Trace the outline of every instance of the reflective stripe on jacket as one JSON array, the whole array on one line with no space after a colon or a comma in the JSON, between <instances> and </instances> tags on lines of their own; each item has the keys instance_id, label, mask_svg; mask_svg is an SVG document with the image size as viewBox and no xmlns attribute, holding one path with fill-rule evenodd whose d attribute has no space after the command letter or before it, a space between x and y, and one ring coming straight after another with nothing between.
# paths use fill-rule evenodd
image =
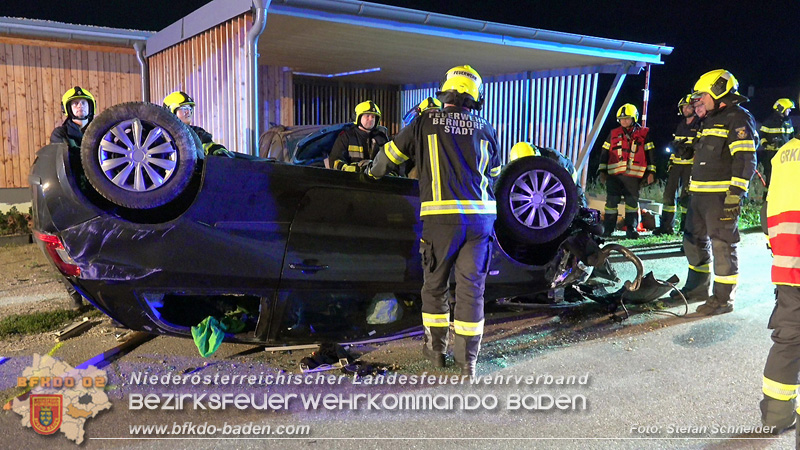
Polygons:
<instances>
[{"instance_id":1,"label":"reflective stripe on jacket","mask_svg":"<svg viewBox=\"0 0 800 450\"><path fill-rule=\"evenodd\" d=\"M670 164L687 165L692 165L694 158L694 152L693 145L700 127L701 120L695 115L691 122L687 124L685 118L680 121L673 136L673 150L670 156Z\"/></svg>"},{"instance_id":2,"label":"reflective stripe on jacket","mask_svg":"<svg viewBox=\"0 0 800 450\"><path fill-rule=\"evenodd\" d=\"M747 110L738 105L732 105L710 111L703 121L702 130L698 132L694 147L695 152L689 191L697 193L724 193L729 191L737 195L747 191L749 182L755 171L756 160L755 151L758 135L755 129L755 121Z\"/></svg>"},{"instance_id":3,"label":"reflective stripe on jacket","mask_svg":"<svg viewBox=\"0 0 800 450\"><path fill-rule=\"evenodd\" d=\"M483 118L469 111L450 106L442 110L427 110L399 133L376 157L373 168L385 166L380 160L385 156L392 164L399 165L410 159L414 160L419 170L419 177L421 208L420 215L423 220L440 223L469 223L496 219L496 204L491 180L500 173L501 165L498 154L496 133L493 127ZM374 176L384 175L376 172Z\"/></svg>"},{"instance_id":4,"label":"reflective stripe on jacket","mask_svg":"<svg viewBox=\"0 0 800 450\"><path fill-rule=\"evenodd\" d=\"M648 135L649 129L634 123L632 130L627 130L622 127L615 128L610 133L609 137L603 145L603 150L598 171L606 172L610 175L620 175L638 178L643 178L647 171L655 173L656 168L652 161L651 155L654 145Z\"/></svg>"},{"instance_id":5,"label":"reflective stripe on jacket","mask_svg":"<svg viewBox=\"0 0 800 450\"><path fill-rule=\"evenodd\" d=\"M800 139L794 138L779 149L772 161L772 175L767 200L767 218L768 232L773 255L772 278L773 283L778 284L800 286L800 195L796 194L797 181L800 177Z\"/></svg>"},{"instance_id":6,"label":"reflective stripe on jacket","mask_svg":"<svg viewBox=\"0 0 800 450\"><path fill-rule=\"evenodd\" d=\"M768 118L764 120L759 130L761 136L760 145L766 150L774 151L781 147L791 140L794 134L794 129L790 120L775 110Z\"/></svg>"}]
</instances>

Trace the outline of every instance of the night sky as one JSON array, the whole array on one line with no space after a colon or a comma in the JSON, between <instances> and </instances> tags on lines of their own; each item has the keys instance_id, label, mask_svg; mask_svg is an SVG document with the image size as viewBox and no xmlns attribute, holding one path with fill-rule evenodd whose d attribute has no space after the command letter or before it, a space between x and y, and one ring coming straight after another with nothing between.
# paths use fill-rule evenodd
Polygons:
<instances>
[{"instance_id":1,"label":"night sky","mask_svg":"<svg viewBox=\"0 0 800 450\"><path fill-rule=\"evenodd\" d=\"M663 141L670 136L677 122L677 101L689 91L700 74L712 69L727 68L738 78L742 93L753 92L751 102L746 105L758 120L766 116L777 97L788 97L796 101L800 90L800 35L800 2L796 0L685 1L681 0L625 2L621 1L562 0L558 1L529 0L507 1L377 0L381 3L502 23L654 44L664 43L675 48L673 53L663 57L664 65L652 69L649 124ZM0 16L20 17L54 20L63 22L158 31L209 1L207 0L71 1L34 0L30 1L5 1L0 4ZM627 79L614 106L629 102L641 105L644 76L634 76Z\"/></svg>"}]
</instances>

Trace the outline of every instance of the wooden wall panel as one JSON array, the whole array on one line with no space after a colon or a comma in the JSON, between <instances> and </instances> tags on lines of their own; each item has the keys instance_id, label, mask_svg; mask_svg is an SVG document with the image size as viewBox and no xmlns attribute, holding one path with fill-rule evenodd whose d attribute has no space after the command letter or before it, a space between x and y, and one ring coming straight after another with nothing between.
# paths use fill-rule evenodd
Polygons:
<instances>
[{"instance_id":1,"label":"wooden wall panel","mask_svg":"<svg viewBox=\"0 0 800 450\"><path fill-rule=\"evenodd\" d=\"M248 118L246 80L248 75L247 32L252 28L252 15L247 13L148 57L151 102L161 103L164 97L174 91L184 91L195 99L196 105L193 123L204 128L213 135L214 141L223 145L230 150L249 154L256 150L256 143L248 142L247 122Z\"/></svg>"},{"instance_id":2,"label":"wooden wall panel","mask_svg":"<svg viewBox=\"0 0 800 450\"><path fill-rule=\"evenodd\" d=\"M295 125L294 118L294 110L292 72L287 68L261 65L259 69L259 80L258 85L260 93L261 105L259 105L261 128L262 134L273 124L288 126Z\"/></svg>"},{"instance_id":3,"label":"wooden wall panel","mask_svg":"<svg viewBox=\"0 0 800 450\"><path fill-rule=\"evenodd\" d=\"M60 105L61 97L66 90L77 85L89 90L97 98L99 111L116 103L141 100L141 76L138 62L132 48L62 42L0 36L0 100L0 160L0 188L28 188L28 175L36 152L48 143L51 131L65 120Z\"/></svg>"}]
</instances>

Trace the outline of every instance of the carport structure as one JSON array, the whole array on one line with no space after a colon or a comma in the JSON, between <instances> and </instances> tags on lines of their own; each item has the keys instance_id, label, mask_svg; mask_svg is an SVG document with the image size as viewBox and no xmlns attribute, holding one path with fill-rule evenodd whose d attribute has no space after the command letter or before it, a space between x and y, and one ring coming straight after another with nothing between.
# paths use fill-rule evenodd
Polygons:
<instances>
[{"instance_id":1,"label":"carport structure","mask_svg":"<svg viewBox=\"0 0 800 450\"><path fill-rule=\"evenodd\" d=\"M149 38L146 47L148 76L143 79L144 89L156 103L172 90L185 90L197 99L197 122L213 133L216 140L242 153L254 153L259 135L271 122L286 125L323 124L350 121L353 105L368 98L377 102L384 110L384 122L393 133L397 132L403 112L434 92L444 71L455 65L470 64L483 75L485 86L485 106L482 113L497 128L501 146L506 153L515 142L522 140L561 151L582 168L587 164L588 154L626 76L639 73L649 64L662 64L661 56L670 54L673 48L500 24L371 3L347 0L215 0ZM599 74L611 74L615 78L597 109Z\"/></svg>"}]
</instances>

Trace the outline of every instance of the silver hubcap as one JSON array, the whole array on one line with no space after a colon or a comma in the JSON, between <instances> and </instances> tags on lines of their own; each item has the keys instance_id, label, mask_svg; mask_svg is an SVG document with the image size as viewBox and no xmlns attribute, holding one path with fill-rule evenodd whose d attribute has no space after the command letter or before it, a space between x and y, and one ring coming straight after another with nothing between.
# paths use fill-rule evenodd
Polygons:
<instances>
[{"instance_id":1,"label":"silver hubcap","mask_svg":"<svg viewBox=\"0 0 800 450\"><path fill-rule=\"evenodd\" d=\"M518 177L511 189L509 201L514 216L519 222L532 229L543 229L551 226L564 215L567 202L567 194L563 183L550 172L545 170L531 170Z\"/></svg>"},{"instance_id":2,"label":"silver hubcap","mask_svg":"<svg viewBox=\"0 0 800 450\"><path fill-rule=\"evenodd\" d=\"M128 191L141 192L156 189L166 183L176 168L178 153L171 136L162 128L149 122L133 119L121 122L110 129L103 137L98 152L98 156L101 168L106 177L117 186Z\"/></svg>"}]
</instances>

